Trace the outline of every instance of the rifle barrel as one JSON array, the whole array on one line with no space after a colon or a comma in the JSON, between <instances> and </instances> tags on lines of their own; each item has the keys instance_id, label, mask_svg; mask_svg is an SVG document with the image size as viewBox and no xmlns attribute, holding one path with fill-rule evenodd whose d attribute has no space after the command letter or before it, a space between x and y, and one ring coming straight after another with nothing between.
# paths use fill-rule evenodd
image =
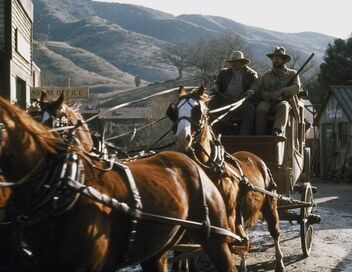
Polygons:
<instances>
[{"instance_id":1,"label":"rifle barrel","mask_svg":"<svg viewBox=\"0 0 352 272\"><path fill-rule=\"evenodd\" d=\"M315 53L312 53L309 57L300 68L297 72L296 74L298 75L305 67L312 58L314 57Z\"/></svg>"}]
</instances>

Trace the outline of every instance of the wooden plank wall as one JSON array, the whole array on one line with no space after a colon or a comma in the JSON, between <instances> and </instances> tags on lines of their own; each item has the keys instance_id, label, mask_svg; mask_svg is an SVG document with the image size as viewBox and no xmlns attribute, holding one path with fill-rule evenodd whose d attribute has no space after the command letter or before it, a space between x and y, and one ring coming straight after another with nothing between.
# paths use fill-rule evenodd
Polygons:
<instances>
[{"instance_id":1,"label":"wooden plank wall","mask_svg":"<svg viewBox=\"0 0 352 272\"><path fill-rule=\"evenodd\" d=\"M32 22L28 16L23 9L21 5L18 0L13 0L12 5L12 49L13 47L12 54L12 60L14 64L24 72L29 75L31 75L31 73L32 47L31 49L30 58L30 62L24 59L16 50L16 32L19 31L23 36L28 43L32 46Z\"/></svg>"},{"instance_id":2,"label":"wooden plank wall","mask_svg":"<svg viewBox=\"0 0 352 272\"><path fill-rule=\"evenodd\" d=\"M0 0L0 50L4 52L5 50L5 0Z\"/></svg>"}]
</instances>

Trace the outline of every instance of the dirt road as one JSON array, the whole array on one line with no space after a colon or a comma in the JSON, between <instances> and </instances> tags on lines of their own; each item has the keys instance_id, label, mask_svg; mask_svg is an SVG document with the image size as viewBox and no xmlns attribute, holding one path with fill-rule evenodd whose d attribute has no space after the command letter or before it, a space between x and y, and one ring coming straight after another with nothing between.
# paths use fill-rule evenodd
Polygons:
<instances>
[{"instance_id":1,"label":"dirt road","mask_svg":"<svg viewBox=\"0 0 352 272\"><path fill-rule=\"evenodd\" d=\"M313 184L319 188L315 198L318 205L316 211L322 218L321 224L314 226L313 246L310 257L304 259L302 255L299 232L299 227L296 223L292 226L287 222L281 223L281 241L282 250L285 256L284 261L286 267L286 271L320 271L352 271L352 184L338 184L323 182L313 182ZM249 271L274 271L274 250L271 238L265 230L267 224L261 224L252 231L251 235L253 243L252 252L249 258L248 265Z\"/></svg>"},{"instance_id":2,"label":"dirt road","mask_svg":"<svg viewBox=\"0 0 352 272\"><path fill-rule=\"evenodd\" d=\"M313 180L313 185L319 189L314 198L318 205L315 212L320 215L322 220L320 224L314 226L313 246L310 257L303 259L299 232L299 226L295 223L283 222L280 224L281 230L281 245L284 256L284 260L286 271L315 272L332 271L337 272L341 271L352 272L352 183L346 184L338 184L325 182L317 180ZM267 230L266 223L260 223L250 233L252 244L251 252L247 261L248 271L274 271L275 266L274 247L273 242ZM207 260L203 260L199 266L201 272L213 272L215 271ZM130 272L140 271L138 267L133 267L122 271ZM295 197L299 200L299 194Z\"/></svg>"}]
</instances>

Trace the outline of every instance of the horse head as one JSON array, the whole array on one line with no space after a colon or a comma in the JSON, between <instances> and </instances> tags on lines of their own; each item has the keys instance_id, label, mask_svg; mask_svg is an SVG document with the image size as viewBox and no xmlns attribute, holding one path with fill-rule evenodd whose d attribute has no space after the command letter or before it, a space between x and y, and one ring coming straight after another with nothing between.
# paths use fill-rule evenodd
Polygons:
<instances>
[{"instance_id":1,"label":"horse head","mask_svg":"<svg viewBox=\"0 0 352 272\"><path fill-rule=\"evenodd\" d=\"M175 104L171 104L167 114L174 123L175 136L175 140L178 150L182 152L188 152L196 142L202 141L205 138L203 133L207 127L208 117L208 109L206 105L208 98L205 92L205 88L202 84L199 88L187 92L183 85L179 87L179 101Z\"/></svg>"},{"instance_id":2,"label":"horse head","mask_svg":"<svg viewBox=\"0 0 352 272\"><path fill-rule=\"evenodd\" d=\"M83 118L81 114L75 109L71 107L64 103L64 97L63 92L56 100L48 101L47 95L43 92L42 92L39 104L41 109L41 115L40 119L42 123L51 128L58 128L68 126L74 126L81 122L83 124L77 128L76 133L78 142L83 146L84 150L90 152L94 144L88 126L83 122Z\"/></svg>"},{"instance_id":3,"label":"horse head","mask_svg":"<svg viewBox=\"0 0 352 272\"><path fill-rule=\"evenodd\" d=\"M2 98L0 98L0 127L1 131L0 138L0 166L5 179L9 182L15 183L16 181L21 180L37 166L46 153L56 153L60 142L56 135L49 131L41 124L36 121L24 111Z\"/></svg>"}]
</instances>

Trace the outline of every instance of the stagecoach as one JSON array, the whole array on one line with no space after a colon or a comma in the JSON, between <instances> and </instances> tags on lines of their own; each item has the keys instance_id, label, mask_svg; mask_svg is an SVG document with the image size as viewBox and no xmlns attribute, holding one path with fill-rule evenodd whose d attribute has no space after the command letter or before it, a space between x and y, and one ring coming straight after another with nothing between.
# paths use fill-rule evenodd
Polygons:
<instances>
[{"instance_id":1,"label":"stagecoach","mask_svg":"<svg viewBox=\"0 0 352 272\"><path fill-rule=\"evenodd\" d=\"M287 200L279 199L279 212L280 220L296 221L300 226L300 231L302 250L305 257L309 257L311 249L313 232L313 224L320 222L319 216L315 215L313 211L315 205L314 200L315 187L311 185L310 178L310 167L311 155L310 148L306 146L305 138L306 126L304 114L304 102L296 96L293 96L291 106L292 108L284 136L273 136L269 135L257 136L242 136L230 135L231 131L221 137L221 141L227 152L232 153L243 150L251 152L262 158L270 169L277 186L277 193L292 199L295 193L299 193L302 203L292 200L291 202ZM270 130L274 116L269 116L268 135Z\"/></svg>"}]
</instances>

